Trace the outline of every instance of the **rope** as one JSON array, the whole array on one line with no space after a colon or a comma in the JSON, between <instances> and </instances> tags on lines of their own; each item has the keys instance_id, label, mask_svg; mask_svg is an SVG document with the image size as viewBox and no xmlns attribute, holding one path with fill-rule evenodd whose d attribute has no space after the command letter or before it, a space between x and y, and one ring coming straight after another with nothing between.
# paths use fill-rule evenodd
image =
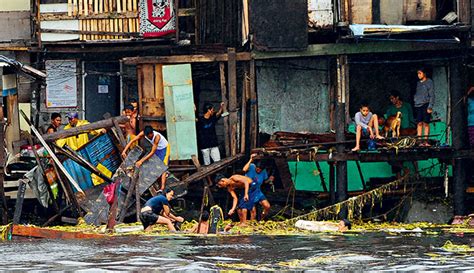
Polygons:
<instances>
[{"instance_id":1,"label":"rope","mask_svg":"<svg viewBox=\"0 0 474 273\"><path fill-rule=\"evenodd\" d=\"M401 149L408 149L414 147L416 144L416 138L410 137L405 137L394 143L386 143L388 149L394 149L396 154L398 154L398 150Z\"/></svg>"}]
</instances>

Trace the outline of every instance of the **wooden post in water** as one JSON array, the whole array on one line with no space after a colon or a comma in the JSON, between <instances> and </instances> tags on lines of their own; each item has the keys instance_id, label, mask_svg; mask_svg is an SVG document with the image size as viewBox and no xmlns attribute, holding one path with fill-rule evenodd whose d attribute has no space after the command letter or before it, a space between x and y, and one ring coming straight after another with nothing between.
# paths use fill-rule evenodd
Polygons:
<instances>
[{"instance_id":1,"label":"wooden post in water","mask_svg":"<svg viewBox=\"0 0 474 273\"><path fill-rule=\"evenodd\" d=\"M467 146L467 136L466 119L467 117L465 109L465 105L462 100L467 86L465 80L465 72L463 66L463 59L460 58L450 61L449 68L449 81L451 93L451 111L452 145L455 150L461 150ZM453 174L453 189L454 211L454 215L465 215L467 211L466 212L465 204L467 180L467 168L466 159L454 159Z\"/></svg>"},{"instance_id":2,"label":"wooden post in water","mask_svg":"<svg viewBox=\"0 0 474 273\"><path fill-rule=\"evenodd\" d=\"M336 142L341 142L345 141L346 116L345 111L346 93L349 92L348 79L348 72L347 55L337 56L337 67L336 110L335 116ZM337 202L345 201L348 197L347 161L338 161L336 164L337 197ZM336 147L338 153L344 153L345 145L339 143ZM341 209L340 216L342 218L347 218L347 209L345 208Z\"/></svg>"},{"instance_id":3,"label":"wooden post in water","mask_svg":"<svg viewBox=\"0 0 474 273\"><path fill-rule=\"evenodd\" d=\"M228 71L229 101L229 113L230 145L230 155L234 157L237 153L237 124L238 120L237 113L237 87L236 64L236 55L235 48L228 48Z\"/></svg>"},{"instance_id":4,"label":"wooden post in water","mask_svg":"<svg viewBox=\"0 0 474 273\"><path fill-rule=\"evenodd\" d=\"M0 211L1 223L4 225L8 224L7 207L7 203L4 188L4 177L6 165L5 142L5 136L4 132L5 124L4 120L3 107L1 102L0 104L0 118Z\"/></svg>"}]
</instances>

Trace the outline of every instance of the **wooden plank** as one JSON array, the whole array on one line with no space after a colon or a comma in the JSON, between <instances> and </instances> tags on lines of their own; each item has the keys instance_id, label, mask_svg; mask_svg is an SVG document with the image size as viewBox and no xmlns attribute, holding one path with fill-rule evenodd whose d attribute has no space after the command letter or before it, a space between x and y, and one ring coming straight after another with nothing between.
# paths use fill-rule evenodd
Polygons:
<instances>
[{"instance_id":1,"label":"wooden plank","mask_svg":"<svg viewBox=\"0 0 474 273\"><path fill-rule=\"evenodd\" d=\"M145 65L142 67L143 73L143 98L155 98L155 93L154 70L154 66L152 65Z\"/></svg>"},{"instance_id":2,"label":"wooden plank","mask_svg":"<svg viewBox=\"0 0 474 273\"><path fill-rule=\"evenodd\" d=\"M84 14L83 11L83 1L85 0L78 0L78 14Z\"/></svg>"},{"instance_id":3,"label":"wooden plank","mask_svg":"<svg viewBox=\"0 0 474 273\"><path fill-rule=\"evenodd\" d=\"M175 41L176 45L178 43L180 38L179 36L180 32L179 21L179 16L175 16ZM173 12L175 15L178 14L179 2L179 0L173 0L174 2L174 10Z\"/></svg>"},{"instance_id":4,"label":"wooden plank","mask_svg":"<svg viewBox=\"0 0 474 273\"><path fill-rule=\"evenodd\" d=\"M140 222L141 203L140 199L141 201L140 195L141 197L140 190L140 179L137 179L137 183L134 189L135 193L135 197L136 213L136 222Z\"/></svg>"},{"instance_id":5,"label":"wooden plank","mask_svg":"<svg viewBox=\"0 0 474 273\"><path fill-rule=\"evenodd\" d=\"M29 237L37 238L56 239L96 239L105 238L108 236L104 234L97 234L80 232L64 231L56 230L48 228L42 228L33 226L13 225L12 232L12 236Z\"/></svg>"},{"instance_id":6,"label":"wooden plank","mask_svg":"<svg viewBox=\"0 0 474 273\"><path fill-rule=\"evenodd\" d=\"M130 65L147 64L174 64L187 63L210 62L228 62L228 54L212 54L194 55L181 55L167 56L133 57L128 57L123 59L124 64ZM235 54L235 61L248 61L252 59L252 55L247 52L241 52Z\"/></svg>"},{"instance_id":7,"label":"wooden plank","mask_svg":"<svg viewBox=\"0 0 474 273\"><path fill-rule=\"evenodd\" d=\"M133 11L132 0L127 0L127 10L129 11Z\"/></svg>"},{"instance_id":8,"label":"wooden plank","mask_svg":"<svg viewBox=\"0 0 474 273\"><path fill-rule=\"evenodd\" d=\"M120 145L124 148L125 147L127 143L122 132L122 128L121 130L119 123L114 119L113 121L115 129L117 130L118 138L119 136L119 141Z\"/></svg>"},{"instance_id":9,"label":"wooden plank","mask_svg":"<svg viewBox=\"0 0 474 273\"><path fill-rule=\"evenodd\" d=\"M137 0L133 0L132 3L132 9L133 11L137 11L138 10L138 6L137 2L139 2Z\"/></svg>"},{"instance_id":10,"label":"wooden plank","mask_svg":"<svg viewBox=\"0 0 474 273\"><path fill-rule=\"evenodd\" d=\"M237 153L237 86L236 63L236 56L234 48L228 48L228 69L227 74L228 74L229 98L229 112L230 112L229 116L230 138L230 152L231 156L235 156Z\"/></svg>"},{"instance_id":11,"label":"wooden plank","mask_svg":"<svg viewBox=\"0 0 474 273\"><path fill-rule=\"evenodd\" d=\"M178 11L178 17L182 17L195 16L196 14L196 9L194 8L179 8Z\"/></svg>"},{"instance_id":12,"label":"wooden plank","mask_svg":"<svg viewBox=\"0 0 474 273\"><path fill-rule=\"evenodd\" d=\"M128 118L124 116L118 116L120 117L115 117L95 122L81 126L76 127L65 130L60 130L54 133L42 135L42 138L47 142L55 141L61 138L66 138L72 136L78 135L83 133L87 133L91 131L96 130L103 128L110 128L114 126L114 119L118 124L123 124L128 122Z\"/></svg>"},{"instance_id":13,"label":"wooden plank","mask_svg":"<svg viewBox=\"0 0 474 273\"><path fill-rule=\"evenodd\" d=\"M227 111L228 107L228 94L226 84L225 67L225 63L221 62L219 63L220 77L221 95L221 99L224 104L224 111ZM225 151L226 158L230 156L230 141L229 122L229 118L227 114L224 118L223 116L224 129Z\"/></svg>"},{"instance_id":14,"label":"wooden plank","mask_svg":"<svg viewBox=\"0 0 474 273\"><path fill-rule=\"evenodd\" d=\"M109 1L113 1L111 0L103 0L104 2L104 11L105 13L109 13Z\"/></svg>"},{"instance_id":15,"label":"wooden plank","mask_svg":"<svg viewBox=\"0 0 474 273\"><path fill-rule=\"evenodd\" d=\"M237 155L225 158L220 161L212 163L212 164L205 166L201 167L200 170L186 178L180 182L175 184L177 186L179 185L192 183L192 182L201 180L224 169L229 166L233 164L239 160L244 157L244 154L237 154Z\"/></svg>"},{"instance_id":16,"label":"wooden plank","mask_svg":"<svg viewBox=\"0 0 474 273\"><path fill-rule=\"evenodd\" d=\"M138 171L135 171L133 176L132 177L130 185L128 189L126 197L122 207L120 211L119 222L119 223L123 223L124 220L127 213L127 209L129 206L130 201L132 196L136 191L137 185L139 179L139 175Z\"/></svg>"},{"instance_id":17,"label":"wooden plank","mask_svg":"<svg viewBox=\"0 0 474 273\"><path fill-rule=\"evenodd\" d=\"M93 0L94 10L94 14L98 14L99 10L99 0Z\"/></svg>"},{"instance_id":18,"label":"wooden plank","mask_svg":"<svg viewBox=\"0 0 474 273\"><path fill-rule=\"evenodd\" d=\"M84 0L84 14L85 16L89 16L89 5L88 1L90 0Z\"/></svg>"},{"instance_id":19,"label":"wooden plank","mask_svg":"<svg viewBox=\"0 0 474 273\"><path fill-rule=\"evenodd\" d=\"M104 10L103 3L104 5L104 0L95 0L99 2L99 14L102 14Z\"/></svg>"},{"instance_id":20,"label":"wooden plank","mask_svg":"<svg viewBox=\"0 0 474 273\"><path fill-rule=\"evenodd\" d=\"M25 197L26 187L26 183L22 180L19 181L19 182L17 194L17 199L16 199L14 215L13 220L13 224L19 224L22 212L23 202ZM47 180L46 183L48 183Z\"/></svg>"},{"instance_id":21,"label":"wooden plank","mask_svg":"<svg viewBox=\"0 0 474 273\"><path fill-rule=\"evenodd\" d=\"M116 11L117 13L121 13L122 11L121 0L117 0L115 1L116 5Z\"/></svg>"}]
</instances>

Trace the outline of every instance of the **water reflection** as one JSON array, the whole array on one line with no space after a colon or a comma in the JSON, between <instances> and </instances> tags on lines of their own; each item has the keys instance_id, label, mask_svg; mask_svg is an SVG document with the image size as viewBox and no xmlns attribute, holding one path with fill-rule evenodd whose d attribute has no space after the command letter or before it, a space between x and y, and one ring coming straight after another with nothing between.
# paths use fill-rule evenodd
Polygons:
<instances>
[{"instance_id":1,"label":"water reflection","mask_svg":"<svg viewBox=\"0 0 474 273\"><path fill-rule=\"evenodd\" d=\"M382 233L364 234L297 236L243 236L199 237L119 237L101 240L49 240L23 239L0 243L0 250L2 261L1 270L79 270L83 271L118 270L198 270L221 269L301 270L308 269L333 270L462 270L474 270L474 257L468 253L448 252L441 248L448 239L455 244L474 246L474 234L466 234L462 237L449 234L433 236L422 235L414 236L408 234L398 235Z\"/></svg>"}]
</instances>

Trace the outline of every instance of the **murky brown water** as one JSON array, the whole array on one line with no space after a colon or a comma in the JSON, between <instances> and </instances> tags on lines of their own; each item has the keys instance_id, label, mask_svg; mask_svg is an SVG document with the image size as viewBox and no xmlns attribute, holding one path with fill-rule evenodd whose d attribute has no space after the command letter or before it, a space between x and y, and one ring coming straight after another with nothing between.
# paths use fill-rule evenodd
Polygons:
<instances>
[{"instance_id":1,"label":"murky brown water","mask_svg":"<svg viewBox=\"0 0 474 273\"><path fill-rule=\"evenodd\" d=\"M411 234L395 235L384 233L333 235L321 234L310 236L231 236L209 237L119 237L103 240L55 240L19 239L8 242L0 242L1 270L28 270L39 271L48 270L73 271L125 271L186 270L195 271L229 269L221 264L241 264L256 266L263 270L290 270L294 271L313 270L369 270L376 271L457 270L474 272L474 253L469 254L455 253L446 251L441 248L448 239L456 244L474 246L474 234L458 235L452 234L430 235ZM230 266L235 269L245 269L243 265Z\"/></svg>"}]
</instances>

